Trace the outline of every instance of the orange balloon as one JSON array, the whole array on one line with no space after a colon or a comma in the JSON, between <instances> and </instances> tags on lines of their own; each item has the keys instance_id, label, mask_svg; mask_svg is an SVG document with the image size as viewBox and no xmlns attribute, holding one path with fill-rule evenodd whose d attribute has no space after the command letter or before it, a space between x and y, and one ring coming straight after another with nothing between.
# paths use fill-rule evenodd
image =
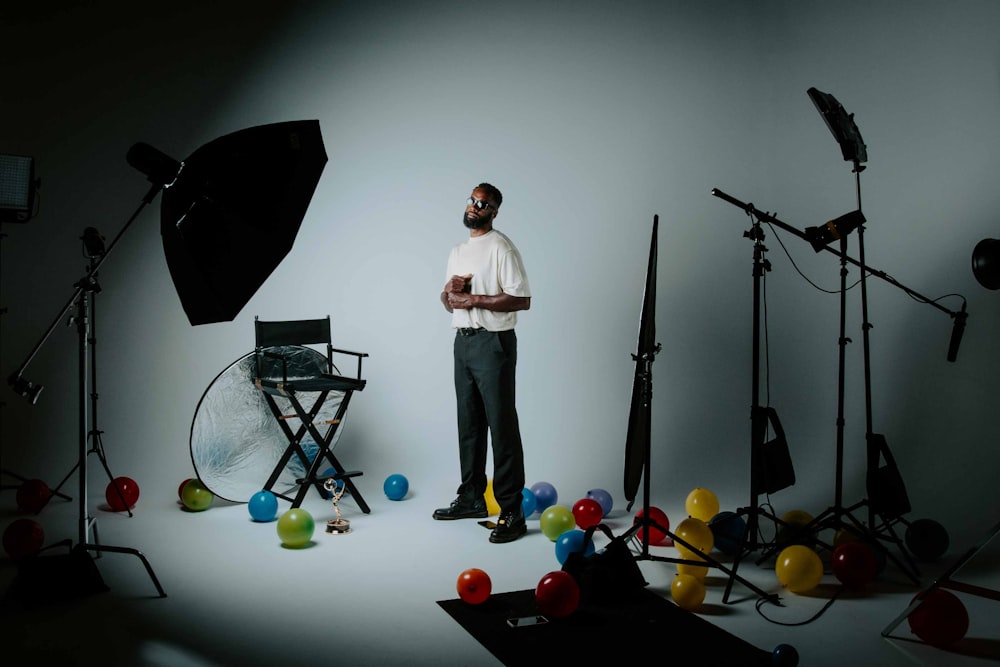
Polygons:
<instances>
[{"instance_id":1,"label":"orange balloon","mask_svg":"<svg viewBox=\"0 0 1000 667\"><path fill-rule=\"evenodd\" d=\"M487 600L491 593L492 584L489 575L484 571L478 568L469 568L461 573L456 583L456 588L459 595L462 600L470 604L479 604Z\"/></svg>"}]
</instances>

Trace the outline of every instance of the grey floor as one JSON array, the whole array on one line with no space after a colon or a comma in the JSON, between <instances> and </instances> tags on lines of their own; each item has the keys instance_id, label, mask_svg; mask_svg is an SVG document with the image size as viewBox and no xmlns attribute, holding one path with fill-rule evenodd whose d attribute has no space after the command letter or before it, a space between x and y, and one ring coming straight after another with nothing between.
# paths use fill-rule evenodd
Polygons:
<instances>
[{"instance_id":1,"label":"grey floor","mask_svg":"<svg viewBox=\"0 0 1000 667\"><path fill-rule=\"evenodd\" d=\"M96 562L111 591L29 610L8 609L2 620L4 665L105 665L196 666L300 664L361 665L500 665L499 661L434 603L455 597L458 573L475 566L489 573L495 593L533 588L546 572L560 568L552 543L540 530L537 518L529 520L529 535L506 546L488 543L488 532L474 521L442 522L430 520L432 509L449 501L450 488L413 490L400 502L370 490L364 494L373 511L364 515L349 497L343 501L344 516L353 523L350 535L327 535L321 528L333 515L331 504L312 494L304 504L319 525L311 544L301 550L281 547L274 524L251 521L246 505L217 502L205 512L184 512L175 496L141 497L132 517L108 511L92 491L89 513L96 518L101 544L138 549L146 556L168 597L160 598L140 559L132 554L104 553ZM905 608L919 588L891 564L865 592L838 595L826 611L810 622L839 590L831 573L811 593L799 595L781 589L772 565L743 562L728 603L721 602L729 575L717 569L708 574L706 602L692 612L764 650L790 643L799 653L801 665L919 665L974 666L1000 662L1000 602L960 593L972 621L966 637L949 651L927 646L911 634L905 621L886 639L880 634ZM600 637L621 643L623 661L698 655L696 664L711 665L711 647L686 645L684 636L657 638L654 646L643 649L633 637ZM991 541L952 578L996 590L1000 584L1000 541ZM56 499L37 518L51 535L76 536L79 505ZM653 591L668 597L675 564L644 558L638 562ZM954 545L939 563L919 565L927 583L974 545ZM780 596L781 606L765 604L758 613L755 593L740 580ZM632 515L616 507L606 521L617 534L629 528ZM4 492L0 514L5 525L18 516L13 492ZM4 591L16 573L15 566L7 559L0 567ZM673 547L652 547L652 556L677 556ZM380 490L381 480L369 481L365 487Z\"/></svg>"}]
</instances>

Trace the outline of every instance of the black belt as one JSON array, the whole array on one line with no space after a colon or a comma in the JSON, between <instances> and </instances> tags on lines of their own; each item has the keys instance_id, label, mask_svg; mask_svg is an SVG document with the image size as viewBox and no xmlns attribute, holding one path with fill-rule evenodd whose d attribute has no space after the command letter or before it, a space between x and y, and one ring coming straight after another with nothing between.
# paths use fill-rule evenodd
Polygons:
<instances>
[{"instance_id":1,"label":"black belt","mask_svg":"<svg viewBox=\"0 0 1000 667\"><path fill-rule=\"evenodd\" d=\"M481 327L477 328L457 328L458 335L466 336L470 336L474 335L478 333L483 333L487 332L487 329Z\"/></svg>"}]
</instances>

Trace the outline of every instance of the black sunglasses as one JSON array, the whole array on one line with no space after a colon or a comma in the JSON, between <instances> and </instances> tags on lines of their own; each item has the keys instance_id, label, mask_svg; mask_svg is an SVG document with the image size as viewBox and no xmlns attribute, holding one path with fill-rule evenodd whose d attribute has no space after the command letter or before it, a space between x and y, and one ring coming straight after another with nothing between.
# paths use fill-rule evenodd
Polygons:
<instances>
[{"instance_id":1,"label":"black sunglasses","mask_svg":"<svg viewBox=\"0 0 1000 667\"><path fill-rule=\"evenodd\" d=\"M466 200L467 206L472 206L478 210L484 210L492 208L497 208L490 203L482 199L478 199L471 197Z\"/></svg>"}]
</instances>

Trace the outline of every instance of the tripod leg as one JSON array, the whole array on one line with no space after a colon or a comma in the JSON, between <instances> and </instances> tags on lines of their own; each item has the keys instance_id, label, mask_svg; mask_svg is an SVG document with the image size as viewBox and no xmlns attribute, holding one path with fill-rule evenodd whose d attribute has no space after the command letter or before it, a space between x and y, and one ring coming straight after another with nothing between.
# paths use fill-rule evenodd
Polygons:
<instances>
[{"instance_id":1,"label":"tripod leg","mask_svg":"<svg viewBox=\"0 0 1000 667\"><path fill-rule=\"evenodd\" d=\"M736 573L744 556L749 554L752 548L748 547L748 536L752 535L756 535L756 508L746 508L749 517L740 540L740 544L735 553L735 557L732 564L732 571ZM729 603L729 599L733 588L734 578L729 577L722 599L723 603Z\"/></svg>"},{"instance_id":2,"label":"tripod leg","mask_svg":"<svg viewBox=\"0 0 1000 667\"><path fill-rule=\"evenodd\" d=\"M61 489L69 479L80 467L80 463L78 461L57 486L53 489L52 493L36 514L41 512L51 499L52 496L58 496L71 501L72 498L61 492Z\"/></svg>"},{"instance_id":3,"label":"tripod leg","mask_svg":"<svg viewBox=\"0 0 1000 667\"><path fill-rule=\"evenodd\" d=\"M101 552L108 551L108 552L128 554L134 555L141 560L147 572L158 592L160 598L168 597L167 596L145 555L138 550L133 548L93 544L87 544L83 547L90 551Z\"/></svg>"},{"instance_id":4,"label":"tripod leg","mask_svg":"<svg viewBox=\"0 0 1000 667\"><path fill-rule=\"evenodd\" d=\"M106 473L110 482L113 487L122 507L126 508L129 517L134 517L122 490L119 485L115 482L115 478L110 470L104 451L100 431L96 431L92 433L94 445L91 451L97 454L102 466Z\"/></svg>"}]
</instances>

